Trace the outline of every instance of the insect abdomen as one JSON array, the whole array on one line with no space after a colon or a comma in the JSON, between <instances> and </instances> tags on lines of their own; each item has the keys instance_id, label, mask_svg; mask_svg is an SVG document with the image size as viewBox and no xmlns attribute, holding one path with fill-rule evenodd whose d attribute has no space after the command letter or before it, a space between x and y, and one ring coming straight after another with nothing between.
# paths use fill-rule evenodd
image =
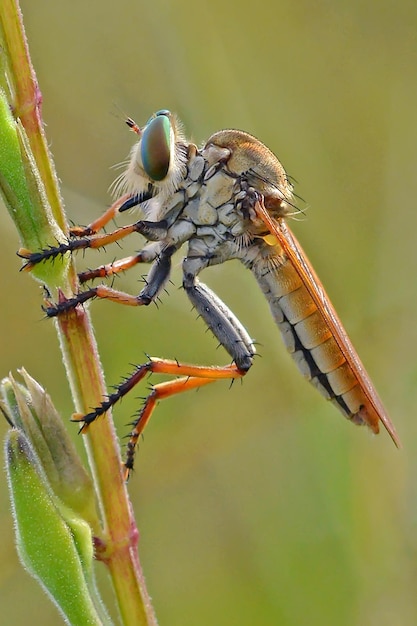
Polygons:
<instances>
[{"instance_id":1,"label":"insect abdomen","mask_svg":"<svg viewBox=\"0 0 417 626\"><path fill-rule=\"evenodd\" d=\"M344 416L359 424L364 423L363 409L368 403L356 377L306 287L290 262L281 253L279 266L272 266L269 258L261 255L251 268L269 303L272 314L281 331L286 346L301 373L318 389L323 396L337 406Z\"/></svg>"}]
</instances>

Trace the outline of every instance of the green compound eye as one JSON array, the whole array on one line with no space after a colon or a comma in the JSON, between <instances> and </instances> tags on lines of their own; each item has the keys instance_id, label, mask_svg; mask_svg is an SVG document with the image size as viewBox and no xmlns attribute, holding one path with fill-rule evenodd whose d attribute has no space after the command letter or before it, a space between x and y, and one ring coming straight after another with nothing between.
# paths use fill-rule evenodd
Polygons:
<instances>
[{"instance_id":1,"label":"green compound eye","mask_svg":"<svg viewBox=\"0 0 417 626\"><path fill-rule=\"evenodd\" d=\"M143 132L141 143L141 157L144 170L151 180L156 181L160 181L165 178L169 170L171 155L171 123L169 118L170 114L169 111L163 110L157 112L155 116L149 120Z\"/></svg>"},{"instance_id":2,"label":"green compound eye","mask_svg":"<svg viewBox=\"0 0 417 626\"><path fill-rule=\"evenodd\" d=\"M159 110L155 113L155 117L160 116L165 116L169 117L171 116L171 112L169 110L163 109L164 110Z\"/></svg>"}]
</instances>

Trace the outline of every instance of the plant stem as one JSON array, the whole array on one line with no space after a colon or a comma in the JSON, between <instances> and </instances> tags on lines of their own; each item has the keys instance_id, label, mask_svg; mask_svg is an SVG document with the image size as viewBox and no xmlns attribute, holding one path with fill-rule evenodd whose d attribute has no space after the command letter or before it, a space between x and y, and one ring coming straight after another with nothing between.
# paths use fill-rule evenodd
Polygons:
<instances>
[{"instance_id":1,"label":"plant stem","mask_svg":"<svg viewBox=\"0 0 417 626\"><path fill-rule=\"evenodd\" d=\"M83 436L93 477L103 525L103 533L96 543L97 557L107 565L112 579L124 626L153 625L157 623L145 584L137 553L138 533L122 475L119 448L113 424L107 414L90 426ZM0 22L7 63L8 79L15 116L23 125L54 216L60 227L66 232L66 220L63 210L55 171L44 134L40 110L41 94L30 58L20 10L17 0L2 0L0 7ZM98 406L106 393L104 380L96 343L88 313L79 308L58 318L56 326L76 411L86 413L93 406ZM72 264L61 288L65 294L76 291L78 286L75 270ZM18 223L19 213L15 211L12 216Z\"/></svg>"},{"instance_id":2,"label":"plant stem","mask_svg":"<svg viewBox=\"0 0 417 626\"><path fill-rule=\"evenodd\" d=\"M8 52L8 76L11 80L12 95L12 102L15 117L20 119L26 131L31 149L39 170L55 219L62 230L66 232L67 228L65 214L61 209L62 203L55 168L47 144L42 122L41 109L42 97L30 57L27 41L24 33L22 16L18 0L2 0L1 15L4 37Z\"/></svg>"},{"instance_id":3,"label":"plant stem","mask_svg":"<svg viewBox=\"0 0 417 626\"><path fill-rule=\"evenodd\" d=\"M97 555L109 568L123 621L128 626L146 624L155 625L156 621L146 588L137 555L137 546L138 534L122 476L119 450L112 421L106 416L89 427L85 442L96 488L104 526L103 539L99 539L96 547ZM85 413L93 406L98 405L105 392L101 391L102 387L102 375L95 340L92 333L88 314L83 310L76 310L59 320L59 333L64 360L75 402L76 410Z\"/></svg>"}]
</instances>

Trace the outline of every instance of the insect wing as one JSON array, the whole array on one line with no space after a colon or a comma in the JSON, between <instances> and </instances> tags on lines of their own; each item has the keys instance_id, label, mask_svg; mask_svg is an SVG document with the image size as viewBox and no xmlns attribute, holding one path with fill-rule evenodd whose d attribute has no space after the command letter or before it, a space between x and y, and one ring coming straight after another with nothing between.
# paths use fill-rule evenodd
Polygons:
<instances>
[{"instance_id":1,"label":"insect wing","mask_svg":"<svg viewBox=\"0 0 417 626\"><path fill-rule=\"evenodd\" d=\"M282 218L274 221L263 204L259 201L256 205L256 212L269 231L276 239L297 273L323 318L349 367L357 381L362 393L364 402L359 411L359 417L377 434L379 430L378 420L381 421L396 446L400 448L400 441L395 429L385 410L371 381L345 330L320 281L308 260L300 244Z\"/></svg>"}]
</instances>

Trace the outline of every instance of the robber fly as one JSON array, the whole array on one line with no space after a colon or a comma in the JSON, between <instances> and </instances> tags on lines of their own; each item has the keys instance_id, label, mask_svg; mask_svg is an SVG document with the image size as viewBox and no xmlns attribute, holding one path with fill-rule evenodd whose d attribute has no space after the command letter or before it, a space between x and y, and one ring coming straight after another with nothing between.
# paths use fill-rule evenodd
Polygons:
<instances>
[{"instance_id":1,"label":"robber fly","mask_svg":"<svg viewBox=\"0 0 417 626\"><path fill-rule=\"evenodd\" d=\"M80 274L81 283L100 277L107 277L141 263L152 263L143 288L138 295L130 295L100 283L45 309L48 316L61 315L93 298L100 298L131 306L147 305L154 301L169 279L173 254L187 242L187 252L182 264L184 290L199 315L232 358L232 364L222 367L210 367L187 365L174 361L153 358L141 365L96 408L87 415L76 414L75 419L87 426L107 411L149 372L171 374L178 378L154 386L134 422L125 462L127 474L133 466L135 446L158 400L221 379L235 379L245 375L254 361L255 346L246 329L217 295L197 278L203 269L236 258L253 273L266 299L286 345L301 373L348 419L358 425L366 424L374 433L378 433L380 420L396 445L400 440L370 380L318 278L284 219L294 211L292 186L281 163L267 147L248 133L236 130L223 130L212 135L201 149L186 140L175 117L168 110L161 110L151 117L142 129L129 118L126 123L140 138L132 150L127 168L116 182L115 189L121 198L97 220L85 228L73 228L68 242L33 253L21 249L19 253L26 261L26 270L37 263L78 249L98 248L121 239L134 231L142 235L149 241L137 254ZM145 218L106 234L97 234L115 215L138 204Z\"/></svg>"}]
</instances>

